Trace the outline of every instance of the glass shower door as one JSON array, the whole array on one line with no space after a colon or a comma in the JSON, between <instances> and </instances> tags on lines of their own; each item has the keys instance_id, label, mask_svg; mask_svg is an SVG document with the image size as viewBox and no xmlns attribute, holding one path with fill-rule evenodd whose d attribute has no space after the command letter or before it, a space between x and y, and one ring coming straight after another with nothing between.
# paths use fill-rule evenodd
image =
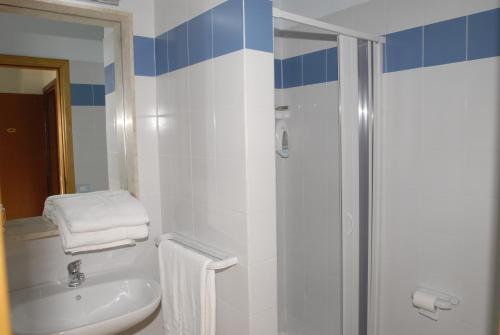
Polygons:
<instances>
[{"instance_id":1,"label":"glass shower door","mask_svg":"<svg viewBox=\"0 0 500 335\"><path fill-rule=\"evenodd\" d=\"M297 335L314 335L341 334L342 316L342 280L340 186L340 130L339 125L337 36L280 22L275 22L275 56L276 140L278 255L278 318L280 334Z\"/></svg>"}]
</instances>

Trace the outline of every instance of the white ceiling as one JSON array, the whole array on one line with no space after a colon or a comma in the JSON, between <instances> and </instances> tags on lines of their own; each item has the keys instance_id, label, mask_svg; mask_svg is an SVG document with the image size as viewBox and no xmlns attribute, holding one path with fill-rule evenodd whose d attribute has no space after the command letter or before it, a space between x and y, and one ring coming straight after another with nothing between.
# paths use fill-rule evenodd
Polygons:
<instances>
[{"instance_id":1,"label":"white ceiling","mask_svg":"<svg viewBox=\"0 0 500 335\"><path fill-rule=\"evenodd\" d=\"M357 5L370 1L371 0L274 0L274 6L286 11L317 19L345 9Z\"/></svg>"},{"instance_id":2,"label":"white ceiling","mask_svg":"<svg viewBox=\"0 0 500 335\"><path fill-rule=\"evenodd\" d=\"M0 30L4 31L24 33L32 33L65 37L90 40L102 41L104 36L103 27L79 24L69 22L57 21L29 16L15 15L17 14L0 13Z\"/></svg>"},{"instance_id":3,"label":"white ceiling","mask_svg":"<svg viewBox=\"0 0 500 335\"><path fill-rule=\"evenodd\" d=\"M0 93L38 94L43 94L43 88L56 78L56 72L51 70L41 70L14 68L4 67L0 67Z\"/></svg>"}]
</instances>

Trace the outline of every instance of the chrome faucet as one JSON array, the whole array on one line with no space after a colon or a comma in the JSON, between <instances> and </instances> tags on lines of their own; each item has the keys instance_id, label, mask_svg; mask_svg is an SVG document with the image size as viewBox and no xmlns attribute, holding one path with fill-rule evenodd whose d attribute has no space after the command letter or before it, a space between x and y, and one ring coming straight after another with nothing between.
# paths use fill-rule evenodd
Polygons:
<instances>
[{"instance_id":1,"label":"chrome faucet","mask_svg":"<svg viewBox=\"0 0 500 335\"><path fill-rule=\"evenodd\" d=\"M67 268L68 270L70 280L68 286L74 288L81 286L84 281L85 281L85 277L84 273L81 273L80 270L81 260L77 260L68 264Z\"/></svg>"}]
</instances>

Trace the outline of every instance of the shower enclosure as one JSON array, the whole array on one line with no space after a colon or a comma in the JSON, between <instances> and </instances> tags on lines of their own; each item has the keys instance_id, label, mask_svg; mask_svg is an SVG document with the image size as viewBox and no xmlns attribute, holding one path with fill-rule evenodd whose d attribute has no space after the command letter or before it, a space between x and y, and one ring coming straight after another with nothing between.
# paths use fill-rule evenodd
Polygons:
<instances>
[{"instance_id":1,"label":"shower enclosure","mask_svg":"<svg viewBox=\"0 0 500 335\"><path fill-rule=\"evenodd\" d=\"M350 31L347 37L343 29L275 9L275 86L278 264L278 333L285 335L366 335L369 323L370 293L376 282L371 279L372 247L372 174L374 94L379 61L379 44L377 38L364 39Z\"/></svg>"}]
</instances>

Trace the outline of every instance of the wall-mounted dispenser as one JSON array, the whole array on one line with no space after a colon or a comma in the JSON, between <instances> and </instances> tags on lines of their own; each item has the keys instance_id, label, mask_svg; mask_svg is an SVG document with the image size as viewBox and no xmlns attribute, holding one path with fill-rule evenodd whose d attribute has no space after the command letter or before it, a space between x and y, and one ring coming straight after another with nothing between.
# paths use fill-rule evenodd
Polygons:
<instances>
[{"instance_id":1,"label":"wall-mounted dispenser","mask_svg":"<svg viewBox=\"0 0 500 335\"><path fill-rule=\"evenodd\" d=\"M283 120L277 120L276 125L276 152L280 157L284 158L288 158L289 156L289 132L288 127L285 121Z\"/></svg>"}]
</instances>

